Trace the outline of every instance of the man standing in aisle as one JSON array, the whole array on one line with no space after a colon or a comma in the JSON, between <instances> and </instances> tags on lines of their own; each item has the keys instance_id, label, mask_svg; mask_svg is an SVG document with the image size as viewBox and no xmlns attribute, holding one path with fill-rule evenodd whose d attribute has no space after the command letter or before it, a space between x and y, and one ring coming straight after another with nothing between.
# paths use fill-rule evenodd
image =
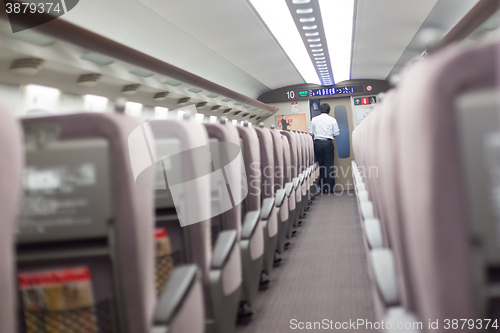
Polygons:
<instances>
[{"instance_id":1,"label":"man standing in aisle","mask_svg":"<svg viewBox=\"0 0 500 333\"><path fill-rule=\"evenodd\" d=\"M335 185L334 170L334 149L333 142L334 138L340 134L338 124L335 118L329 116L330 109L330 105L324 103L319 106L320 114L312 119L309 128L309 132L312 136L314 140L314 146L315 158L320 167L320 187L324 192L333 193Z\"/></svg>"}]
</instances>

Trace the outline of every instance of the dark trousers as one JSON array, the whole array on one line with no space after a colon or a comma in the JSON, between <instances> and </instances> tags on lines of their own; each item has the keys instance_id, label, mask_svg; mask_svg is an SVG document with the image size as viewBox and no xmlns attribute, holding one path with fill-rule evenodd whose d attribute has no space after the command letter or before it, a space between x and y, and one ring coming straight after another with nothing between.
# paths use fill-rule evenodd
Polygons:
<instances>
[{"instance_id":1,"label":"dark trousers","mask_svg":"<svg viewBox=\"0 0 500 333\"><path fill-rule=\"evenodd\" d=\"M314 143L315 160L319 163L320 169L320 186L323 191L326 190L333 193L335 184L334 171L334 148L332 140L315 140Z\"/></svg>"}]
</instances>

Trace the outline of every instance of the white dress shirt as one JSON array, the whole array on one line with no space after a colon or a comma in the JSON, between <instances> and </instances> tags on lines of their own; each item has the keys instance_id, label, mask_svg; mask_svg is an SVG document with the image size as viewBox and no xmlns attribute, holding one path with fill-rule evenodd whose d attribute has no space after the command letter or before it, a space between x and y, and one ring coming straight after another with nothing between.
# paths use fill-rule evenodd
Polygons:
<instances>
[{"instance_id":1,"label":"white dress shirt","mask_svg":"<svg viewBox=\"0 0 500 333\"><path fill-rule=\"evenodd\" d=\"M309 134L314 135L314 139L333 139L340 134L339 128L336 119L332 117L325 113L322 113L311 120L309 128Z\"/></svg>"}]
</instances>

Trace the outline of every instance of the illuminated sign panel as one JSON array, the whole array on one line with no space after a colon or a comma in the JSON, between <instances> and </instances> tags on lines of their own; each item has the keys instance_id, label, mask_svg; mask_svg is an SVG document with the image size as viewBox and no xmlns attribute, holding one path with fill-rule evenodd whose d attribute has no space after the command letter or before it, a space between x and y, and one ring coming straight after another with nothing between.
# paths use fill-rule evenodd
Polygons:
<instances>
[{"instance_id":1,"label":"illuminated sign panel","mask_svg":"<svg viewBox=\"0 0 500 333\"><path fill-rule=\"evenodd\" d=\"M299 93L298 91L299 97L308 97L309 95L309 91L305 90L303 91L299 91Z\"/></svg>"},{"instance_id":2,"label":"illuminated sign panel","mask_svg":"<svg viewBox=\"0 0 500 333\"><path fill-rule=\"evenodd\" d=\"M310 90L310 95L311 97L318 96L327 96L345 94L349 94L360 93L364 92L364 89L362 85L358 86L345 87L335 88L328 88L316 89Z\"/></svg>"}]
</instances>

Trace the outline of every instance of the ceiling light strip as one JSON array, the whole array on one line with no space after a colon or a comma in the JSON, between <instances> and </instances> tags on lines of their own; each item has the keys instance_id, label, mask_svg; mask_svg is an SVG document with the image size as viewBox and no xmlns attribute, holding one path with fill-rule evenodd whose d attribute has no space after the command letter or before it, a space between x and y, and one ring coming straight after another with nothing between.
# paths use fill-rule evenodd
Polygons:
<instances>
[{"instance_id":1,"label":"ceiling light strip","mask_svg":"<svg viewBox=\"0 0 500 333\"><path fill-rule=\"evenodd\" d=\"M286 0L289 11L298 30L301 36L303 44L305 45L311 62L322 85L331 85L333 81L332 71L329 52L320 8L318 0L312 0L305 2L294 0Z\"/></svg>"},{"instance_id":2,"label":"ceiling light strip","mask_svg":"<svg viewBox=\"0 0 500 333\"><path fill-rule=\"evenodd\" d=\"M301 13L309 15L297 14L295 11L292 13L286 3L281 0L248 0L278 42L306 83L313 83L317 84L321 82L316 69L309 54L310 50L306 46L303 41L303 37L306 32L312 34L311 36L319 36L314 33L318 27L316 23L317 19L317 15L310 15L314 11L309 4L314 3L317 8L317 0L289 0L297 4L297 9L301 9ZM302 15L301 19L314 17L315 21L314 24L306 23L296 24L293 15ZM308 30L303 30L306 26Z\"/></svg>"},{"instance_id":3,"label":"ceiling light strip","mask_svg":"<svg viewBox=\"0 0 500 333\"><path fill-rule=\"evenodd\" d=\"M352 42L353 34L355 0L343 0L339 1L325 0L318 0L322 16L329 19L322 21L325 37L326 35L326 43L322 43L329 46L332 51L330 56L332 71L336 82L339 82L350 79L351 65Z\"/></svg>"}]
</instances>

